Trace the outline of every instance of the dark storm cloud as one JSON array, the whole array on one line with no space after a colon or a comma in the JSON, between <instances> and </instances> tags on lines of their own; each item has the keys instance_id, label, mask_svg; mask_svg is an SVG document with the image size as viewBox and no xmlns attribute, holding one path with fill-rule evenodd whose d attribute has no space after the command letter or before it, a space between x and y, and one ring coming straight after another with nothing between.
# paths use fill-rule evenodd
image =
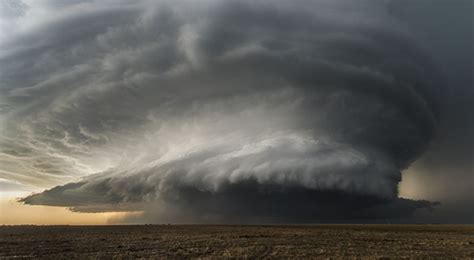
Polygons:
<instances>
[{"instance_id":1,"label":"dark storm cloud","mask_svg":"<svg viewBox=\"0 0 474 260\"><path fill-rule=\"evenodd\" d=\"M446 83L446 94L441 106L442 110L438 126L436 138L428 151L418 160L404 177L409 181L424 184L419 186L419 196L423 195L425 199L439 200L442 204L437 209L435 214L418 217L424 221L460 223L472 223L474 219L474 194L472 190L474 183L474 116L471 111L474 111L474 102L473 62L474 58L473 25L474 2L469 0L455 0L451 1L435 0L419 0L415 1L401 0L391 1L390 7L391 13L405 23L411 25L411 30L417 34L420 39L426 43L443 72Z\"/></svg>"},{"instance_id":2,"label":"dark storm cloud","mask_svg":"<svg viewBox=\"0 0 474 260\"><path fill-rule=\"evenodd\" d=\"M417 208L431 207L431 202L399 199L397 186L401 179L401 171L422 153L434 135L444 89L433 62L412 37L390 17L382 1L322 1L205 1L198 4L192 1L83 2L61 7L47 0L42 13L56 14L45 22L29 27L1 42L0 63L4 68L0 74L2 99L2 152L0 159L6 163L0 174L23 181L28 177L54 182L64 178L64 182L88 175L78 182L74 182L25 198L25 203L72 207L76 211L145 210L149 215L163 216L165 209L196 220L206 215L224 219L282 221L306 221L326 219L366 219L410 216Z\"/></svg>"},{"instance_id":3,"label":"dark storm cloud","mask_svg":"<svg viewBox=\"0 0 474 260\"><path fill-rule=\"evenodd\" d=\"M126 211L145 210L144 215L134 216L125 220L131 223L141 222L206 223L279 223L290 222L294 223L323 222L342 223L346 222L381 221L410 218L414 211L421 208L430 209L438 204L427 201L416 201L398 198L394 199L387 199L376 196L353 193L335 190L322 190L306 188L295 185L284 185L261 183L254 179L223 185L218 192L204 191L191 186L180 187L179 183L173 190L159 191L152 185L145 186L143 182L134 181L133 187L127 184L107 179L93 183L91 188L91 182L73 183L56 187L43 193L25 198L24 202L30 204L42 204L69 207L74 204L71 210L81 212ZM159 200L153 199L144 203L143 198L157 193L161 195ZM108 190L112 185L114 189L121 188L118 192Z\"/></svg>"}]
</instances>

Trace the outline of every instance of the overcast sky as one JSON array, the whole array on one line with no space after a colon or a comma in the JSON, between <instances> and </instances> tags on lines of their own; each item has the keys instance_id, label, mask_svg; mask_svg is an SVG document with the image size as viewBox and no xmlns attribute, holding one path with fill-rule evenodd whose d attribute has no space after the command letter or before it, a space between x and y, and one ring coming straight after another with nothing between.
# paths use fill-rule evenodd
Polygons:
<instances>
[{"instance_id":1,"label":"overcast sky","mask_svg":"<svg viewBox=\"0 0 474 260\"><path fill-rule=\"evenodd\" d=\"M144 212L119 219L124 222L156 223L167 222L379 222L383 221L469 223L474 219L473 177L474 119L472 1L418 0L377 1L319 0L315 1L245 0L116 1L0 0L0 189L5 192L43 191L21 199L24 204L67 207L76 212Z\"/></svg>"}]
</instances>

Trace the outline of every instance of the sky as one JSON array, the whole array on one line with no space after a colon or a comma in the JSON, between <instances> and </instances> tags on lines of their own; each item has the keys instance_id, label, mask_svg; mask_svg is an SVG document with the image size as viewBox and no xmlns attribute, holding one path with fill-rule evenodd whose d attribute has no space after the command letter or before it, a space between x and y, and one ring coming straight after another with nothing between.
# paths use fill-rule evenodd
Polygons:
<instances>
[{"instance_id":1,"label":"sky","mask_svg":"<svg viewBox=\"0 0 474 260\"><path fill-rule=\"evenodd\" d=\"M202 0L116 1L0 0L0 224L220 223L474 223L473 175L474 131L473 40L473 3L469 0L359 0L298 0L289 2L280 0Z\"/></svg>"}]
</instances>

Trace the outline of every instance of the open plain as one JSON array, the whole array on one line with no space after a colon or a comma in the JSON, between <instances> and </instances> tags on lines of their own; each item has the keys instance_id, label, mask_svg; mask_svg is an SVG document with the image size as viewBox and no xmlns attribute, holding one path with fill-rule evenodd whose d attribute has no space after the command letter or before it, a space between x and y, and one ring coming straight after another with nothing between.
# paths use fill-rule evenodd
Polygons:
<instances>
[{"instance_id":1,"label":"open plain","mask_svg":"<svg viewBox=\"0 0 474 260\"><path fill-rule=\"evenodd\" d=\"M225 258L231 257L242 258L351 258L365 259L398 258L431 258L448 259L453 258L474 259L474 226L436 225L282 225L258 226L206 225L138 225L135 226L0 226L0 259L21 258L42 258L47 259L68 258L90 258L94 259L109 258Z\"/></svg>"}]
</instances>

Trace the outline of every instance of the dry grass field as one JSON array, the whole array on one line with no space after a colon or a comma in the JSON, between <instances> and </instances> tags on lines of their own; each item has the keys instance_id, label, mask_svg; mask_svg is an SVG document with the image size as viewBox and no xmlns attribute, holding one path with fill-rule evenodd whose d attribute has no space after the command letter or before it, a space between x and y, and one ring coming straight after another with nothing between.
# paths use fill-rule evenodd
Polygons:
<instances>
[{"instance_id":1,"label":"dry grass field","mask_svg":"<svg viewBox=\"0 0 474 260\"><path fill-rule=\"evenodd\" d=\"M21 258L42 258L46 259L69 258L169 258L177 259L188 258L226 258L230 257L243 258L321 258L326 259L351 258L366 259L405 258L474 259L474 226L418 225L344 225L276 226L211 226L189 225L146 225L142 226L0 226L0 259Z\"/></svg>"}]
</instances>

